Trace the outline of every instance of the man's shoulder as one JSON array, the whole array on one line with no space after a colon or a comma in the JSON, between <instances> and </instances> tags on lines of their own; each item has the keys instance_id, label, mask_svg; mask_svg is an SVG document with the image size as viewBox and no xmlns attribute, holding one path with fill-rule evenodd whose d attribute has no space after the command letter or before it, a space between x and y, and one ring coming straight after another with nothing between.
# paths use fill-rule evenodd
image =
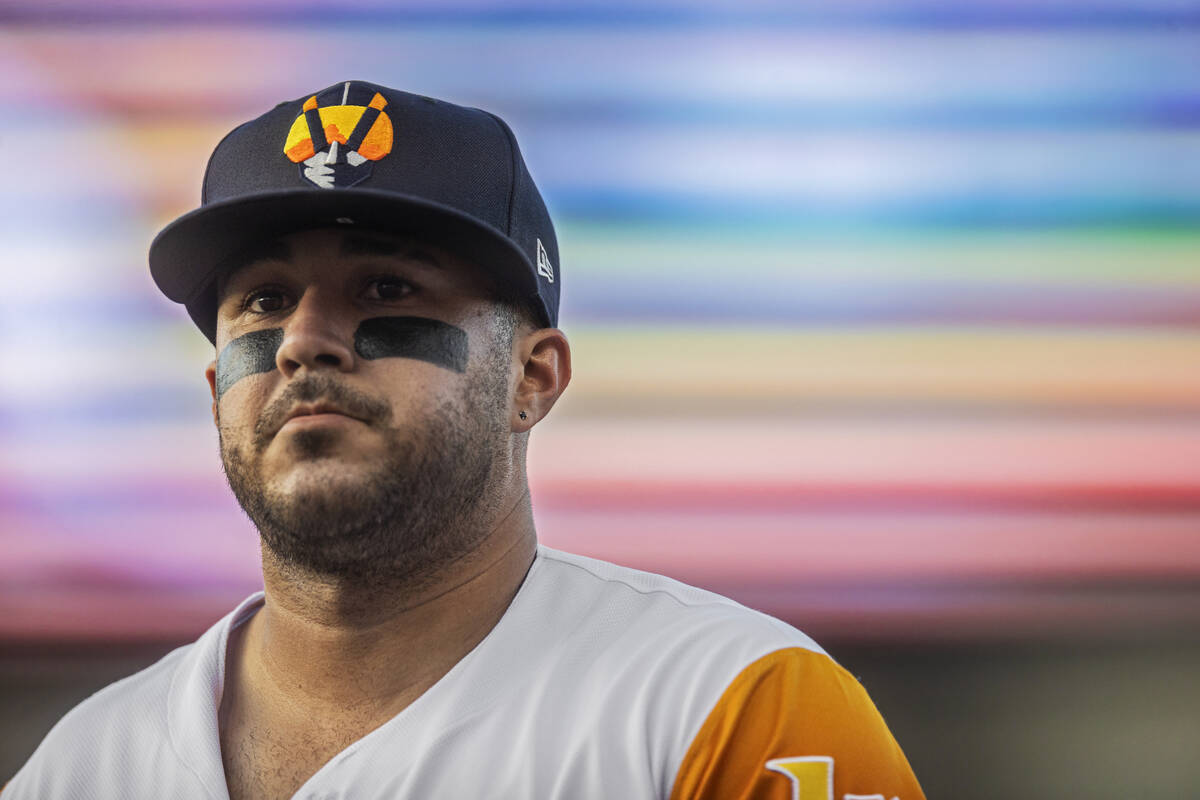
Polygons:
<instances>
[{"instance_id":1,"label":"man's shoulder","mask_svg":"<svg viewBox=\"0 0 1200 800\"><path fill-rule=\"evenodd\" d=\"M592 595L588 614L576 618L583 625L614 629L602 652L594 653L582 677L583 695L600 708L594 730L619 730L625 742L633 728L645 736L639 745L664 767L654 777L661 796L692 797L772 796L786 790L791 767L812 763L820 788L839 786L838 795L879 796L878 787L888 788L887 797L921 798L921 793L908 765L864 689L812 639L789 624L710 592L658 575L556 551L544 551L549 572L563 572L561 589ZM623 725L622 715L636 715L637 726ZM838 763L836 779L816 768L827 765L831 774Z\"/></svg>"},{"instance_id":2,"label":"man's shoulder","mask_svg":"<svg viewBox=\"0 0 1200 800\"><path fill-rule=\"evenodd\" d=\"M120 721L157 722L166 703L171 683L179 665L196 646L194 642L174 649L152 664L99 690L77 705L56 724L48 737L80 738L97 726L114 727Z\"/></svg>"},{"instance_id":3,"label":"man's shoulder","mask_svg":"<svg viewBox=\"0 0 1200 800\"><path fill-rule=\"evenodd\" d=\"M666 797L691 743L724 694L745 671L772 654L805 653L818 669L837 669L819 645L795 627L715 593L657 574L541 547L529 596L522 598L522 628L540 631L525 638L526 649L537 652L521 662L525 673L537 675L536 692L555 696L554 706L575 728L559 731L552 722L539 722L539 729L554 729L554 736L570 740L576 729L589 731L577 745L582 750L595 749L597 760L606 752L633 752L653 767L650 780L660 796Z\"/></svg>"},{"instance_id":4,"label":"man's shoulder","mask_svg":"<svg viewBox=\"0 0 1200 800\"><path fill-rule=\"evenodd\" d=\"M92 796L92 790L105 781L114 763L121 762L131 754L141 752L148 756L168 740L167 721L167 700L171 683L181 662L195 644L191 644L174 650L149 667L105 687L78 704L57 722L22 769L14 778L4 797L71 796Z\"/></svg>"},{"instance_id":5,"label":"man's shoulder","mask_svg":"<svg viewBox=\"0 0 1200 800\"><path fill-rule=\"evenodd\" d=\"M796 647L825 656L824 650L809 636L791 625L718 594L661 575L544 547L538 552L553 580L560 582L559 593L586 597L579 624L609 630L614 646L635 647L640 639L654 645L641 653L658 662L685 661L694 668L704 665L722 672L734 671L772 651Z\"/></svg>"},{"instance_id":6,"label":"man's shoulder","mask_svg":"<svg viewBox=\"0 0 1200 800\"><path fill-rule=\"evenodd\" d=\"M182 770L171 718L183 712L190 717L180 722L183 728L195 727L195 718L211 714L214 728L223 637L233 615L254 606L254 595L193 642L175 649L153 664L96 692L73 708L58 721L4 791L3 798L74 797L98 797L123 795L132 796L171 785L171 775Z\"/></svg>"}]
</instances>

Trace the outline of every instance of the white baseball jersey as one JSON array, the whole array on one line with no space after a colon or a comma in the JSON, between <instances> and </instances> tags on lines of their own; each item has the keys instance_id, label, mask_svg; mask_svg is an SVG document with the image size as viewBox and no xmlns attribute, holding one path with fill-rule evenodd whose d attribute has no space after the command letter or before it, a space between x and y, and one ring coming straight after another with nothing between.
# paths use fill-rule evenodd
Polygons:
<instances>
[{"instance_id":1,"label":"white baseball jersey","mask_svg":"<svg viewBox=\"0 0 1200 800\"><path fill-rule=\"evenodd\" d=\"M542 547L509 609L489 635L423 695L393 718L330 759L294 795L307 800L386 798L687 799L773 798L917 800L924 796L903 755L862 687L801 631L724 598L666 578ZM0 796L5 800L53 800L57 798L157 798L223 800L228 797L220 753L218 719L228 634L263 606L262 593L250 597L191 645L177 649L149 668L100 691L63 717Z\"/></svg>"}]
</instances>

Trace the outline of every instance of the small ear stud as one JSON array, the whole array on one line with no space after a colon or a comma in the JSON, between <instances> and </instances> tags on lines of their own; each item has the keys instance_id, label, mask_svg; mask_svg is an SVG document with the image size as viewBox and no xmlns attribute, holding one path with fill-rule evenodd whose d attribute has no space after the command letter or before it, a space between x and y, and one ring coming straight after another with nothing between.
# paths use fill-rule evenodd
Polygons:
<instances>
[{"instance_id":1,"label":"small ear stud","mask_svg":"<svg viewBox=\"0 0 1200 800\"><path fill-rule=\"evenodd\" d=\"M523 410L519 412L519 418L523 420L527 419L527 415L525 411L524 412Z\"/></svg>"}]
</instances>

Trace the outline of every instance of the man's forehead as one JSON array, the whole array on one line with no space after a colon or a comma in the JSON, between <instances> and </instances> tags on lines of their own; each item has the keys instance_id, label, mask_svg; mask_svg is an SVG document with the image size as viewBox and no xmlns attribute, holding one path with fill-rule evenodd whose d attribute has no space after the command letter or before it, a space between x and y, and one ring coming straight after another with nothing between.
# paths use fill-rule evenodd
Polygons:
<instances>
[{"instance_id":1,"label":"man's forehead","mask_svg":"<svg viewBox=\"0 0 1200 800\"><path fill-rule=\"evenodd\" d=\"M415 263L420 266L438 269L446 269L448 257L439 247L412 237L384 233L329 230L317 230L293 234L258 242L242 251L229 261L218 282L218 296L223 296L225 288L253 267L266 264L294 264L298 253L325 239L331 244L336 241L335 256L341 258L353 258L367 256L393 258Z\"/></svg>"}]
</instances>

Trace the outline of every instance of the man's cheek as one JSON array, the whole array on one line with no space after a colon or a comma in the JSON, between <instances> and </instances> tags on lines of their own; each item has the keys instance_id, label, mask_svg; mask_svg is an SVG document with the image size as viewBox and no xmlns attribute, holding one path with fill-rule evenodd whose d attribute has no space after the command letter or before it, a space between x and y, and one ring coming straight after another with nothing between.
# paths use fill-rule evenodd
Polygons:
<instances>
[{"instance_id":1,"label":"man's cheek","mask_svg":"<svg viewBox=\"0 0 1200 800\"><path fill-rule=\"evenodd\" d=\"M368 318L360 323L355 336L355 349L359 356L368 360L393 357L421 360L461 374L465 372L468 361L468 338L466 332L456 326L434 319L406 316Z\"/></svg>"},{"instance_id":2,"label":"man's cheek","mask_svg":"<svg viewBox=\"0 0 1200 800\"><path fill-rule=\"evenodd\" d=\"M272 371L276 366L276 355L283 339L283 328L273 328L250 332L229 342L219 355L216 367L216 389L218 401L230 387L244 378L252 375Z\"/></svg>"}]
</instances>

